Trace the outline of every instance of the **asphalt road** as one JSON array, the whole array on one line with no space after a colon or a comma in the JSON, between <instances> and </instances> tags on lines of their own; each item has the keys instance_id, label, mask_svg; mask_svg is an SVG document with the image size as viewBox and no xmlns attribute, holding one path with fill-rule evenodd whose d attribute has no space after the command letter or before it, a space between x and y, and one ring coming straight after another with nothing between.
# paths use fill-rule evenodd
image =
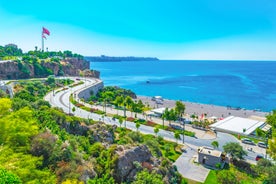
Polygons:
<instances>
[{"instance_id":1,"label":"asphalt road","mask_svg":"<svg viewBox=\"0 0 276 184\"><path fill-rule=\"evenodd\" d=\"M120 125L117 119L113 120L109 117L104 117L100 115L94 113L88 112L77 107L70 103L69 104L69 100L70 94L74 93L79 90L81 90L96 83L96 80L89 78L91 79L82 79L84 82L84 84L70 88L64 91L54 94L53 92L49 93L45 96L45 100L49 101L52 106L61 108L64 112L69 113L69 112L74 114L76 116L83 118L87 118L95 120L100 120L107 124L120 126ZM219 142L219 150L223 150L222 146L229 142L239 142L235 137L229 134L218 132L216 138L211 140L202 139L198 139L193 137L185 136L184 140L187 145L192 147L207 146L212 147L211 142L215 141L215 140ZM171 131L160 130L158 135L164 138L164 139L176 142L174 137L174 133L170 132ZM141 125L139 131L144 134L150 134L155 135L154 128L149 126ZM244 158L251 163L256 163L255 160L257 154L260 154L256 152L251 152L249 151L247 156ZM126 128L136 131L135 123L126 121ZM182 135L181 139L177 141L180 145L182 142ZM76 111L73 113L71 108L75 107ZM125 126L124 122L121 126Z\"/></svg>"}]
</instances>

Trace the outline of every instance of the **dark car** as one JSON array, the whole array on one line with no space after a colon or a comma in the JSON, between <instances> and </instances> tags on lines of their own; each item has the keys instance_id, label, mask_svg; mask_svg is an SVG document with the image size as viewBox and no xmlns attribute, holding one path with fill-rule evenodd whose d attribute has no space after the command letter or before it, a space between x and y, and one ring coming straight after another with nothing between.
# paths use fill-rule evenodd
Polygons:
<instances>
[{"instance_id":1,"label":"dark car","mask_svg":"<svg viewBox=\"0 0 276 184\"><path fill-rule=\"evenodd\" d=\"M264 158L262 155L257 155L255 159L257 161Z\"/></svg>"}]
</instances>

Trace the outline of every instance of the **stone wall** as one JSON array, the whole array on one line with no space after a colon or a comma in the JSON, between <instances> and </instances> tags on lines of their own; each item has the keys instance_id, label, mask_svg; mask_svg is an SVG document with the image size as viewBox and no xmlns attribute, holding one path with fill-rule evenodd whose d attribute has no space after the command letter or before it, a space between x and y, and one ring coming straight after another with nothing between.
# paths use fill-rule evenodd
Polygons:
<instances>
[{"instance_id":1,"label":"stone wall","mask_svg":"<svg viewBox=\"0 0 276 184\"><path fill-rule=\"evenodd\" d=\"M83 97L86 101L93 93L94 95L97 94L98 91L104 87L104 85L102 81L100 80L96 80L96 81L95 85L87 87L88 88L83 89L75 94L79 97L77 98L82 99Z\"/></svg>"}]
</instances>

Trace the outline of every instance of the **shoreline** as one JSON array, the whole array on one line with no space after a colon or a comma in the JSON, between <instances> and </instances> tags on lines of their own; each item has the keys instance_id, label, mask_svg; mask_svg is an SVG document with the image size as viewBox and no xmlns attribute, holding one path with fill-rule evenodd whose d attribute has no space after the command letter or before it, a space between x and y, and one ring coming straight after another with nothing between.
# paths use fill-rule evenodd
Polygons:
<instances>
[{"instance_id":1,"label":"shoreline","mask_svg":"<svg viewBox=\"0 0 276 184\"><path fill-rule=\"evenodd\" d=\"M253 110L241 109L240 110L230 109L225 106L221 106L209 104L203 104L194 102L182 101L185 105L186 109L185 110L185 114L189 114L190 115L194 114L198 116L199 117L203 114L207 114L207 117L210 117L225 118L229 116L236 116L240 117L247 118L251 116L257 116L264 117L270 113L268 112L257 111ZM151 100L151 97L147 96L139 95L137 95L137 100L141 100L144 104L149 104L150 107L155 108L167 107L170 108L174 107L177 100L163 99L162 104L156 104L156 102Z\"/></svg>"}]
</instances>

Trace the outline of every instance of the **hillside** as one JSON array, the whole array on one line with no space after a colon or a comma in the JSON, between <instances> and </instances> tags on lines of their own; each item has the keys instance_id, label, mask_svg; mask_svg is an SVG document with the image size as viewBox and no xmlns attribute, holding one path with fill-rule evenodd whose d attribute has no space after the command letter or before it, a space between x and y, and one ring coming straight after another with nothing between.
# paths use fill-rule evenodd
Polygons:
<instances>
[{"instance_id":1,"label":"hillside","mask_svg":"<svg viewBox=\"0 0 276 184\"><path fill-rule=\"evenodd\" d=\"M17 82L14 87L15 97L11 99L4 96L0 97L0 173L0 183L32 183L62 183L66 184L74 183L81 184L86 183L90 184L103 183L113 184L114 183L132 183L136 184L145 183L153 183L157 184L166 183L181 183L181 178L172 163L168 157L178 144L166 141L162 138L151 135L143 135L137 131L135 132L120 127L107 125L101 121L94 121L90 119L83 119L64 114L60 109L55 108L51 108L48 102L42 100L43 96L51 90L56 85L74 85L71 80L65 79L59 79L56 81L50 76L46 81L25 81Z\"/></svg>"},{"instance_id":2,"label":"hillside","mask_svg":"<svg viewBox=\"0 0 276 184\"><path fill-rule=\"evenodd\" d=\"M15 45L11 44L4 46L0 46L0 79L18 79L27 78L46 77L50 75L62 76L65 75L75 76L84 75L99 78L100 74L98 71L90 71L90 66L89 61L84 60L83 56L78 54L74 54L70 51L58 52L42 52L37 50L33 51L30 51L26 53L22 53L22 50Z\"/></svg>"}]
</instances>

